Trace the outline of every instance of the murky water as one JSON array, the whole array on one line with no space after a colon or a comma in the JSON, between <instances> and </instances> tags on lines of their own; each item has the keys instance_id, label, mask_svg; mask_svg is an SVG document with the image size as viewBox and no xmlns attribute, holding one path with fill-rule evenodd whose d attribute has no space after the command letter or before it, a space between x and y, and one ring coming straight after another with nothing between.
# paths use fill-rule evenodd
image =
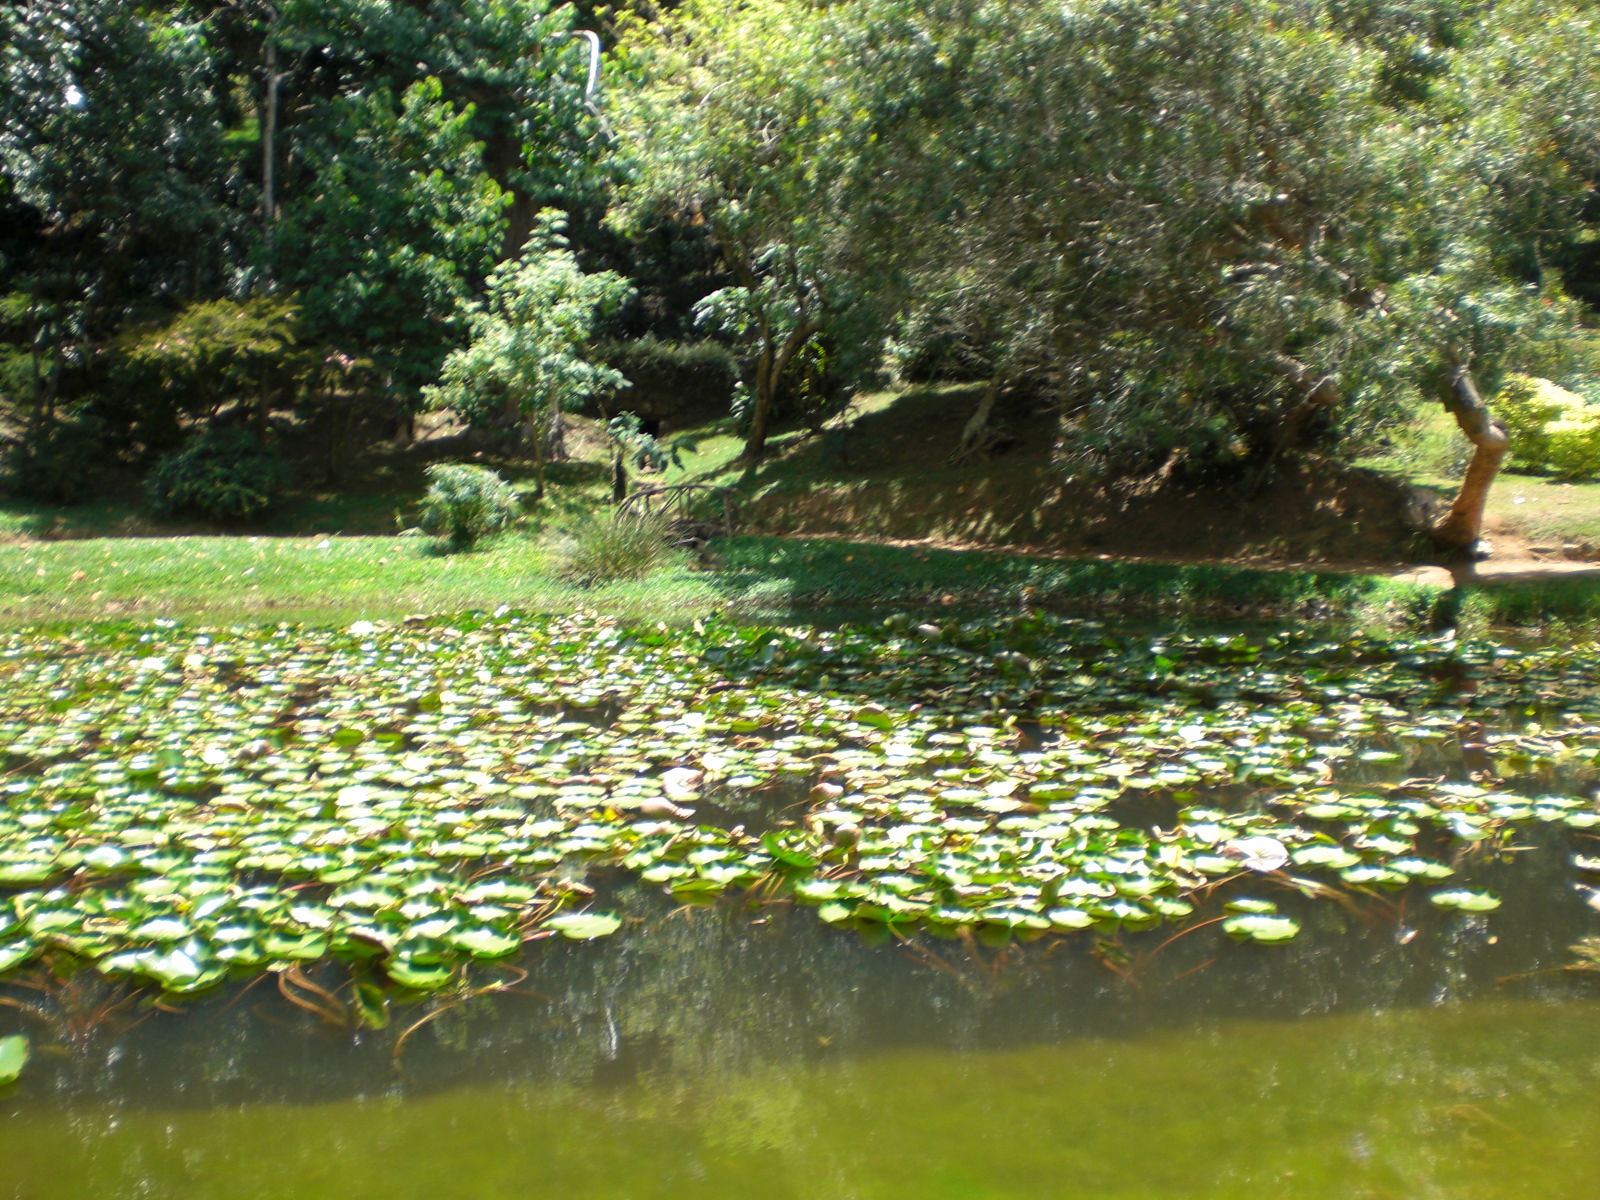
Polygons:
<instances>
[{"instance_id":1,"label":"murky water","mask_svg":"<svg viewBox=\"0 0 1600 1200\"><path fill-rule=\"evenodd\" d=\"M1325 903L1307 911L1307 934L1287 947L1236 946L1208 930L1127 935L1114 947L1087 937L998 951L954 941L868 947L801 910L728 906L680 910L640 891L618 897L640 923L607 944L536 946L519 989L449 1009L396 1043L424 1008L400 1011L388 1029L357 1034L327 1027L262 986L173 1015L157 1013L121 1032L108 1020L71 1055L42 1054L0 1104L0 1195L18 1200L196 1197L225 1200L475 1197L775 1197L795 1200L1086 1197L1592 1197L1600 1193L1600 989L1576 972L1551 971L1596 924L1550 846L1504 865L1505 908L1483 917L1378 903L1353 912Z\"/></svg>"}]
</instances>

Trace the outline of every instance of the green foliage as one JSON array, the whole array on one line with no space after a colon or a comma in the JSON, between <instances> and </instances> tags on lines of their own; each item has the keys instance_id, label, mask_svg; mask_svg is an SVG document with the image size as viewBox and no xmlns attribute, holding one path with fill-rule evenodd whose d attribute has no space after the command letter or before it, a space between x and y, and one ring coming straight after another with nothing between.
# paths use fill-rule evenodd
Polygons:
<instances>
[{"instance_id":1,"label":"green foliage","mask_svg":"<svg viewBox=\"0 0 1600 1200\"><path fill-rule=\"evenodd\" d=\"M1494 396L1493 411L1510 436L1510 452L1516 464L1536 470L1548 470L1560 478L1579 479L1600 475L1600 409L1578 394L1562 388L1547 380L1524 375L1511 375Z\"/></svg>"},{"instance_id":2,"label":"green foliage","mask_svg":"<svg viewBox=\"0 0 1600 1200\"><path fill-rule=\"evenodd\" d=\"M666 521L659 514L618 512L596 516L575 526L559 550L559 572L563 577L586 586L595 586L616 581L641 579L657 571L682 562L683 556L670 542Z\"/></svg>"},{"instance_id":3,"label":"green foliage","mask_svg":"<svg viewBox=\"0 0 1600 1200\"><path fill-rule=\"evenodd\" d=\"M145 481L146 501L153 512L161 516L190 514L225 522L245 521L262 515L276 503L287 478L282 461L246 429L227 427L211 429L194 437L183 448L158 460Z\"/></svg>"},{"instance_id":4,"label":"green foliage","mask_svg":"<svg viewBox=\"0 0 1600 1200\"><path fill-rule=\"evenodd\" d=\"M1548 443L1546 461L1553 474L1562 479L1590 479L1600 475L1600 411L1588 410L1552 422L1546 426L1545 432Z\"/></svg>"},{"instance_id":5,"label":"green foliage","mask_svg":"<svg viewBox=\"0 0 1600 1200\"><path fill-rule=\"evenodd\" d=\"M855 81L843 63L816 50L832 42L835 14L826 7L767 0L732 7L698 0L675 8L650 26L629 30L622 62L628 87L617 96L617 127L627 173L615 222L630 231L644 230L666 218L708 228L732 280L695 306L699 327L736 342L746 358L751 393L746 454L760 457L781 383L800 363L800 351L823 332L851 351L834 365L842 378L865 364L855 353L875 350L874 317L879 290L895 276L880 265L869 280L854 269L837 185L852 175L844 156L865 144L855 136L861 125L848 102Z\"/></svg>"},{"instance_id":6,"label":"green foliage","mask_svg":"<svg viewBox=\"0 0 1600 1200\"><path fill-rule=\"evenodd\" d=\"M283 294L242 300L221 299L188 304L166 321L127 323L106 348L110 383L95 410L149 447L177 441L186 418L208 417L229 406L250 407L260 414L294 399L296 388L314 373L317 356L300 344L302 333L295 297Z\"/></svg>"},{"instance_id":7,"label":"green foliage","mask_svg":"<svg viewBox=\"0 0 1600 1200\"><path fill-rule=\"evenodd\" d=\"M589 351L597 318L621 304L631 290L625 280L611 272L584 274L566 243L564 216L549 209L541 214L520 258L499 264L489 276L487 300L466 309L472 341L446 359L438 384L426 390L429 403L453 409L480 427L523 419L538 428L592 396L625 384L620 372L590 360Z\"/></svg>"},{"instance_id":8,"label":"green foliage","mask_svg":"<svg viewBox=\"0 0 1600 1200\"><path fill-rule=\"evenodd\" d=\"M466 986L473 963L507 959L543 930L575 940L626 934L618 914L588 908L596 875L630 875L684 903L755 893L877 942L924 933L1000 946L1043 938L1115 939L1162 923L1206 941L1231 935L1268 944L1315 932L1317 905L1362 915L1495 910L1508 847L1600 828L1587 774L1571 772L1596 739L1592 643L1508 650L1491 642L1331 635L1323 631L1153 634L1025 612L973 620L902 613L830 629L739 626L714 620L631 629L588 615L540 618L510 611L317 629L282 624L190 629L173 622L77 629L67 657L57 636L29 629L0 639L9 671L0 696L0 751L10 765L0 821L0 880L10 900L0 928L0 972L71 967L152 991L191 996L298 964L347 963L374 989L353 1015L381 1025L383 1001ZM1557 866L1575 883L1600 865L1583 858ZM782 814L751 832L748 812ZM1470 778L1491 755L1498 778ZM282 736L287 704L302 736ZM1532 726L1519 716L1535 705L1548 717Z\"/></svg>"},{"instance_id":9,"label":"green foliage","mask_svg":"<svg viewBox=\"0 0 1600 1200\"><path fill-rule=\"evenodd\" d=\"M101 470L110 456L105 426L92 415L79 412L45 420L7 448L4 455L3 484L8 493L19 497L56 504L69 504L81 501L93 493L101 477Z\"/></svg>"},{"instance_id":10,"label":"green foliage","mask_svg":"<svg viewBox=\"0 0 1600 1200\"><path fill-rule=\"evenodd\" d=\"M712 416L727 412L739 374L739 364L725 343L710 339L675 341L649 335L626 341L606 341L600 348L600 355L627 380L626 405L644 413L682 420L686 414Z\"/></svg>"},{"instance_id":11,"label":"green foliage","mask_svg":"<svg viewBox=\"0 0 1600 1200\"><path fill-rule=\"evenodd\" d=\"M420 523L423 529L442 538L453 551L469 549L485 539L509 528L522 514L521 500L516 491L494 471L484 467L466 464L434 464L427 468L428 489L421 503Z\"/></svg>"},{"instance_id":12,"label":"green foliage","mask_svg":"<svg viewBox=\"0 0 1600 1200\"><path fill-rule=\"evenodd\" d=\"M318 107L313 123L318 135L305 152L318 187L287 207L277 239L281 278L300 293L303 317L314 339L372 359L402 402L433 379L458 334L459 313L471 295L471 281L488 268L503 233L503 211L509 199L482 167L483 145L471 135L471 108L452 105L437 78L411 84L398 99L385 89L339 97Z\"/></svg>"}]
</instances>

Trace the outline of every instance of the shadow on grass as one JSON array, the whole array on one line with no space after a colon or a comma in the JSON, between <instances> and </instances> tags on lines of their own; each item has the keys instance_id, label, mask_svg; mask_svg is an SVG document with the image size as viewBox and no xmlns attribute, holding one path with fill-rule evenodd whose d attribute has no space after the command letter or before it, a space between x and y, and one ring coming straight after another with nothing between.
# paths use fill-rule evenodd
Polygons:
<instances>
[{"instance_id":1,"label":"shadow on grass","mask_svg":"<svg viewBox=\"0 0 1600 1200\"><path fill-rule=\"evenodd\" d=\"M996 553L750 536L721 539L713 543L714 586L735 605L801 608L820 605L869 606L898 605L935 612L950 606L970 606L996 612L1037 606L1062 611L1134 613L1215 618L1301 616L1348 617L1419 626L1431 618L1444 592L1442 588L1394 580L1384 576L1305 571L1271 571L1207 564L1166 564L1044 558Z\"/></svg>"}]
</instances>

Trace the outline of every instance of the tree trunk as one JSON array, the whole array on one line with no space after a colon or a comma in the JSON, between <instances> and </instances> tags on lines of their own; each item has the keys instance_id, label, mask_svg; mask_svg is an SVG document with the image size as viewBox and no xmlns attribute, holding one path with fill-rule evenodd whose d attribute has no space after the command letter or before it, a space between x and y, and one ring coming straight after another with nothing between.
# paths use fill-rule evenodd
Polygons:
<instances>
[{"instance_id":1,"label":"tree trunk","mask_svg":"<svg viewBox=\"0 0 1600 1200\"><path fill-rule=\"evenodd\" d=\"M552 399L545 438L545 455L552 462L565 462L568 456L565 440L565 431L564 411L559 398Z\"/></svg>"},{"instance_id":2,"label":"tree trunk","mask_svg":"<svg viewBox=\"0 0 1600 1200\"><path fill-rule=\"evenodd\" d=\"M742 457L752 463L760 460L764 455L770 417L778 382L794 358L817 329L816 323L810 318L803 318L786 337L782 345L775 350L770 342L765 343L756 370L756 391L750 426Z\"/></svg>"},{"instance_id":3,"label":"tree trunk","mask_svg":"<svg viewBox=\"0 0 1600 1200\"><path fill-rule=\"evenodd\" d=\"M987 429L1003 385L1003 379L997 375L989 382L977 407L963 428L957 448L951 457L955 461L961 461L977 452Z\"/></svg>"},{"instance_id":4,"label":"tree trunk","mask_svg":"<svg viewBox=\"0 0 1600 1200\"><path fill-rule=\"evenodd\" d=\"M540 427L541 423L536 416L530 420L529 430L530 442L534 462L535 474L534 500L542 500L545 495L545 474L547 443L546 430Z\"/></svg>"},{"instance_id":5,"label":"tree trunk","mask_svg":"<svg viewBox=\"0 0 1600 1200\"><path fill-rule=\"evenodd\" d=\"M277 47L269 40L265 48L264 63L265 82L261 125L262 179L262 211L263 233L266 246L266 275L269 280L274 277L275 257L275 228L277 216L276 175L276 145L279 117L279 99L282 76L278 69Z\"/></svg>"},{"instance_id":6,"label":"tree trunk","mask_svg":"<svg viewBox=\"0 0 1600 1200\"><path fill-rule=\"evenodd\" d=\"M1432 539L1443 549L1467 552L1480 538L1483 514L1490 487L1507 452L1509 441L1506 431L1494 421L1467 368L1455 368L1440 398L1474 448L1460 488L1448 512L1431 530Z\"/></svg>"},{"instance_id":7,"label":"tree trunk","mask_svg":"<svg viewBox=\"0 0 1600 1200\"><path fill-rule=\"evenodd\" d=\"M628 476L623 448L619 446L613 450L612 473L612 501L614 506L619 506L626 500L628 493Z\"/></svg>"}]
</instances>

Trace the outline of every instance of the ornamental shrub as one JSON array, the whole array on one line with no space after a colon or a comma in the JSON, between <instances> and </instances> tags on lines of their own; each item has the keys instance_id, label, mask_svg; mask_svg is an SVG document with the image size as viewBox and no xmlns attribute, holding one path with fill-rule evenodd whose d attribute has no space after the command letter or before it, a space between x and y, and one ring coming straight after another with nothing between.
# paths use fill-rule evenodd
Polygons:
<instances>
[{"instance_id":1,"label":"ornamental shrub","mask_svg":"<svg viewBox=\"0 0 1600 1200\"><path fill-rule=\"evenodd\" d=\"M480 541L508 528L522 515L521 501L516 491L494 471L484 467L466 464L434 464L425 471L430 485L421 503L420 525L424 530L441 538L453 552L468 549Z\"/></svg>"},{"instance_id":2,"label":"ornamental shrub","mask_svg":"<svg viewBox=\"0 0 1600 1200\"><path fill-rule=\"evenodd\" d=\"M1600 408L1579 411L1547 425L1544 432L1547 445L1545 463L1553 475L1565 479L1590 478L1600 473Z\"/></svg>"},{"instance_id":3,"label":"ornamental shrub","mask_svg":"<svg viewBox=\"0 0 1600 1200\"><path fill-rule=\"evenodd\" d=\"M283 462L246 430L238 428L212 429L190 439L180 450L159 459L145 480L147 505L158 517L187 513L225 522L248 520L264 513L276 503L285 483L286 471Z\"/></svg>"},{"instance_id":4,"label":"ornamental shrub","mask_svg":"<svg viewBox=\"0 0 1600 1200\"><path fill-rule=\"evenodd\" d=\"M1494 396L1492 410L1494 417L1507 431L1510 441L1510 454L1517 464L1531 468L1545 468L1550 447L1547 426L1586 406L1583 398L1543 379L1519 374L1508 376Z\"/></svg>"}]
</instances>

